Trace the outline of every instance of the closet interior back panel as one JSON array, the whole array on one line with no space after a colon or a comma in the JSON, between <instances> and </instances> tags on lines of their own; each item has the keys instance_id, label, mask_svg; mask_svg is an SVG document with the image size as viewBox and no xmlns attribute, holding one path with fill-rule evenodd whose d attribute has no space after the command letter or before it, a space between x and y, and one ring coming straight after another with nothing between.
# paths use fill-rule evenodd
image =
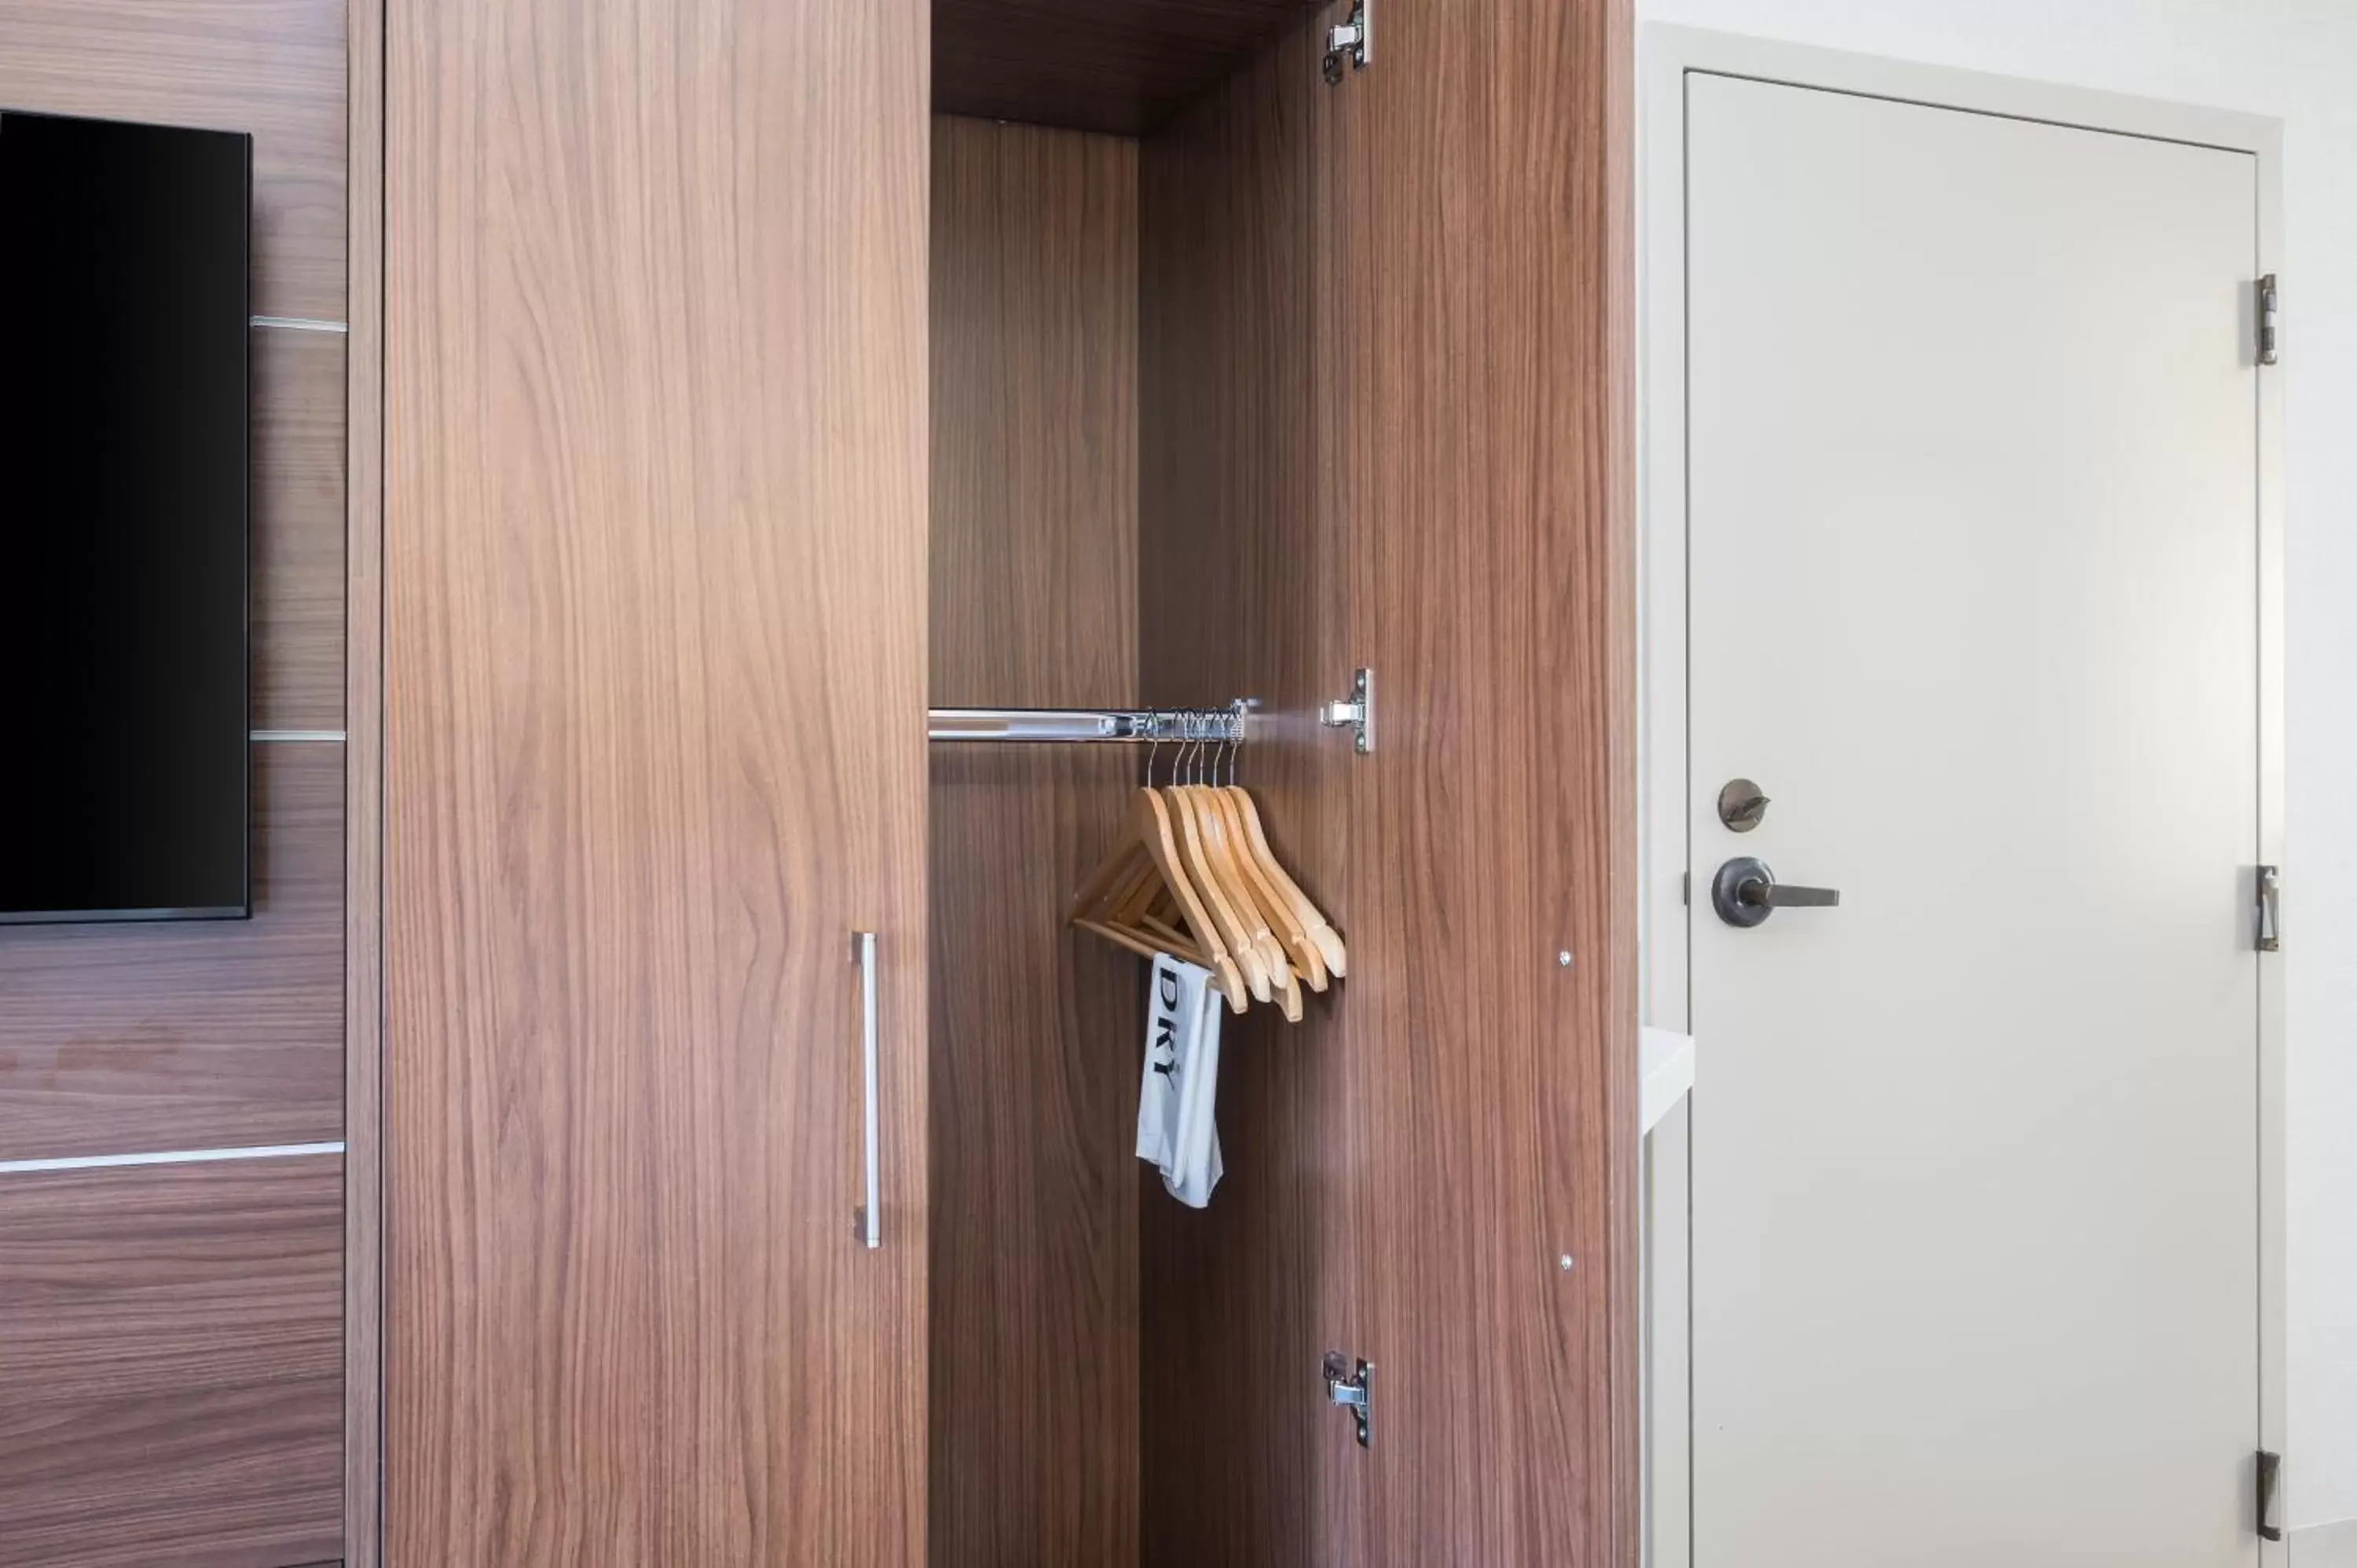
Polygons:
<instances>
[{"instance_id":1,"label":"closet interior back panel","mask_svg":"<svg viewBox=\"0 0 2357 1568\"><path fill-rule=\"evenodd\" d=\"M1065 926L1065 901L1121 832L1142 758L1125 746L934 746L931 778L932 1172L931 1559L940 1568L1135 1564L1140 1549L1138 1164L1132 1152L1141 1051L1138 961ZM1137 700L1137 144L1112 136L937 116L931 183L931 703L942 706L1134 706Z\"/></svg>"}]
</instances>

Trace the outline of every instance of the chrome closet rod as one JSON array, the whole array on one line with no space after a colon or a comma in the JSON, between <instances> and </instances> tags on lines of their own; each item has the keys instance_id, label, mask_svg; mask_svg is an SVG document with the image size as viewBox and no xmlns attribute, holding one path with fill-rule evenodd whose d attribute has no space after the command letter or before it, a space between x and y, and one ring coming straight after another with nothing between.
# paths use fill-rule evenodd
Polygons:
<instances>
[{"instance_id":1,"label":"chrome closet rod","mask_svg":"<svg viewBox=\"0 0 2357 1568\"><path fill-rule=\"evenodd\" d=\"M1244 703L1217 709L1098 710L994 708L935 708L929 710L929 738L933 741L1053 743L1098 743L1242 742L1244 737Z\"/></svg>"}]
</instances>

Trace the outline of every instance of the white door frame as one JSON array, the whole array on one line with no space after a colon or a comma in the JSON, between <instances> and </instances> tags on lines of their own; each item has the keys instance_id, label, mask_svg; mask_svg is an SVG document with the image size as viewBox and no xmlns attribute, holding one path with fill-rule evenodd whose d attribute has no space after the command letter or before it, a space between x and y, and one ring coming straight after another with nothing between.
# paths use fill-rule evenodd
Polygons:
<instances>
[{"instance_id":1,"label":"white door frame","mask_svg":"<svg viewBox=\"0 0 2357 1568\"><path fill-rule=\"evenodd\" d=\"M1688 864L1684 266L1684 81L1689 73L1717 74L2245 152L2256 158L2258 272L2279 271L2281 244L2280 121L1656 23L1640 29L1639 184L1641 209L1640 575L1641 660L1640 907L1643 1023L1684 1034L1689 1027L1689 935L1683 877ZM1646 1561L1655 1568L1688 1568L1691 1562L1691 1417L1687 1115L1683 1106L1660 1123L1645 1148ZM2284 964L2278 960L2260 963L2260 1404L2255 1427L2262 1447L2285 1451ZM2258 380L2260 863L2283 865L2282 369L2271 367ZM2287 1568L2287 1548L2266 1543L2263 1568ZM1710 1041L1697 1042L1697 1077L1708 1079Z\"/></svg>"}]
</instances>

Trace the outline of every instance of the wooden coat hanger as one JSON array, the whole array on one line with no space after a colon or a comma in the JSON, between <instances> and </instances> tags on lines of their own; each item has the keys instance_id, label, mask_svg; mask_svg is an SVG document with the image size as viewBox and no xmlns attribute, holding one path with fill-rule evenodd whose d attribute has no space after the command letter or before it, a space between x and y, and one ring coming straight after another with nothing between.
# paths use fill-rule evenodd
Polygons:
<instances>
[{"instance_id":1,"label":"wooden coat hanger","mask_svg":"<svg viewBox=\"0 0 2357 1568\"><path fill-rule=\"evenodd\" d=\"M1247 791L1231 786L1231 793L1256 862L1263 867L1278 897L1288 904L1325 968L1334 977L1347 976L1347 950L1318 908L1300 888L1270 847L1256 806Z\"/></svg>"},{"instance_id":2,"label":"wooden coat hanger","mask_svg":"<svg viewBox=\"0 0 2357 1568\"><path fill-rule=\"evenodd\" d=\"M1239 849L1238 859L1254 896L1291 967L1313 992L1325 992L1331 979L1320 950L1309 936L1293 905L1278 886L1259 844L1255 843L1244 822L1244 811L1250 808L1250 798L1232 783L1214 789L1229 841Z\"/></svg>"},{"instance_id":3,"label":"wooden coat hanger","mask_svg":"<svg viewBox=\"0 0 2357 1568\"><path fill-rule=\"evenodd\" d=\"M1302 1015L1301 983L1308 972L1297 971L1275 929L1279 919L1290 919L1289 909L1272 904L1232 805L1222 788L1217 785L1215 767L1201 783L1189 786L1189 794L1212 847L1212 859L1225 879L1230 902L1249 929L1253 947L1272 980L1272 988L1288 1020L1298 1022Z\"/></svg>"},{"instance_id":4,"label":"wooden coat hanger","mask_svg":"<svg viewBox=\"0 0 2357 1568\"><path fill-rule=\"evenodd\" d=\"M1074 900L1068 917L1071 924L1148 958L1168 954L1212 972L1212 983L1236 1012L1243 1012L1254 989L1186 865L1182 829L1174 822L1171 809L1155 789L1138 789L1133 799L1129 837L1092 871ZM1187 928L1184 933L1160 920L1147 925L1143 918L1155 902L1167 897Z\"/></svg>"},{"instance_id":5,"label":"wooden coat hanger","mask_svg":"<svg viewBox=\"0 0 2357 1568\"><path fill-rule=\"evenodd\" d=\"M1205 824L1189 786L1174 784L1159 791L1159 798L1168 803L1187 874L1217 928L1223 944L1238 964L1253 998L1265 1003L1275 997L1273 980L1254 946L1252 935L1229 896L1221 864L1214 861L1210 830Z\"/></svg>"},{"instance_id":6,"label":"wooden coat hanger","mask_svg":"<svg viewBox=\"0 0 2357 1568\"><path fill-rule=\"evenodd\" d=\"M1177 763L1169 785L1154 784L1154 754L1149 752L1146 786L1135 792L1128 836L1093 869L1071 902L1071 923L1143 956L1172 956L1211 971L1213 985L1240 1014L1251 999L1276 1002L1289 1021L1304 1016L1303 987L1322 992L1346 972L1347 954L1340 938L1274 854L1253 796L1232 783L1219 784L1216 764L1180 782ZM1200 757L1206 742L1199 736L1180 755Z\"/></svg>"}]
</instances>

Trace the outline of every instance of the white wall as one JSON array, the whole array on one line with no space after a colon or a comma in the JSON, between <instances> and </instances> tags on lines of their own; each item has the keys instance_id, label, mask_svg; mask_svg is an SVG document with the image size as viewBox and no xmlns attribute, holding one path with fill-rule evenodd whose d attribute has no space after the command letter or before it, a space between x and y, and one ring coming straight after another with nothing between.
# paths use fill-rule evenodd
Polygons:
<instances>
[{"instance_id":1,"label":"white wall","mask_svg":"<svg viewBox=\"0 0 2357 1568\"><path fill-rule=\"evenodd\" d=\"M2285 122L2285 392L2287 401L2287 754L2286 907L2289 1117L2288 1498L2295 1527L2357 1518L2357 0L1638 0L1641 17L2271 115Z\"/></svg>"}]
</instances>

